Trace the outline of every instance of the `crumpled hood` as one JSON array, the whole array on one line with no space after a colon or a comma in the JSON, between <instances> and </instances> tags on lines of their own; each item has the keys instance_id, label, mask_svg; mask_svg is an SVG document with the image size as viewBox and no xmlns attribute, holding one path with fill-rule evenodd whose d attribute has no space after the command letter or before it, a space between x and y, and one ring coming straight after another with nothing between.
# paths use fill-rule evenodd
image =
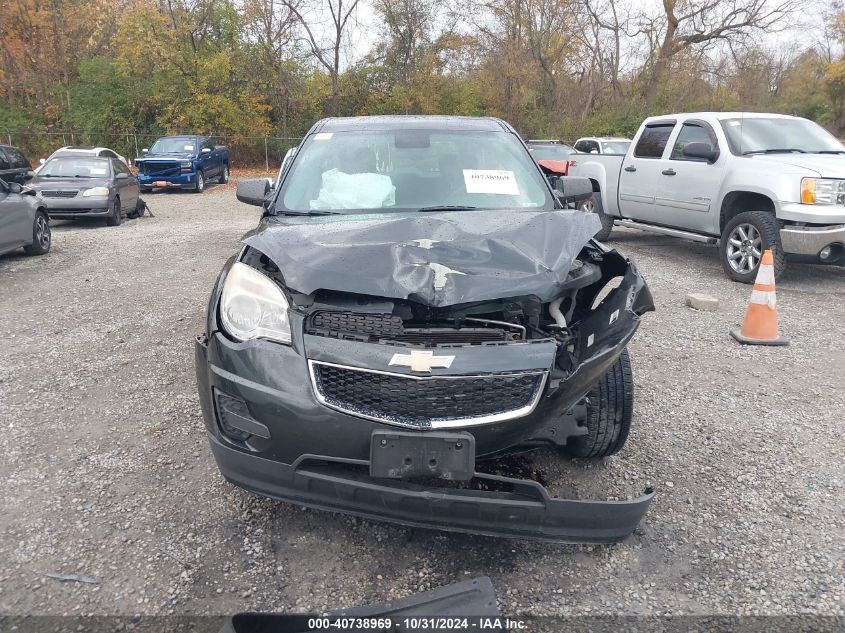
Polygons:
<instances>
[{"instance_id":1,"label":"crumpled hood","mask_svg":"<svg viewBox=\"0 0 845 633\"><path fill-rule=\"evenodd\" d=\"M818 177L845 178L845 155L802 154L798 153L782 154L754 155L753 159L801 168L814 172Z\"/></svg>"},{"instance_id":2,"label":"crumpled hood","mask_svg":"<svg viewBox=\"0 0 845 633\"><path fill-rule=\"evenodd\" d=\"M534 295L544 302L556 297L581 249L600 228L598 215L571 210L541 211L508 210L504 211L484 210L436 213L388 214L309 218L273 217L245 236L245 243L267 255L279 268L289 289L307 294L323 289L410 300L437 307L517 296Z\"/></svg>"}]
</instances>

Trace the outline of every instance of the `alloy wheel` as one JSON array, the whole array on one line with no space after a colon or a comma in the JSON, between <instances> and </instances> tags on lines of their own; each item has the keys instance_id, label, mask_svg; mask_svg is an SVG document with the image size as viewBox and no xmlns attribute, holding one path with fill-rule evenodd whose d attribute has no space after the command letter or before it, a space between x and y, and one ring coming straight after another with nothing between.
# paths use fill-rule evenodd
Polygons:
<instances>
[{"instance_id":1,"label":"alloy wheel","mask_svg":"<svg viewBox=\"0 0 845 633\"><path fill-rule=\"evenodd\" d=\"M754 225L747 223L736 225L728 237L726 248L727 259L732 269L738 273L745 274L752 272L756 269L762 256L762 236Z\"/></svg>"},{"instance_id":2,"label":"alloy wheel","mask_svg":"<svg viewBox=\"0 0 845 633\"><path fill-rule=\"evenodd\" d=\"M35 224L35 239L41 248L45 250L49 248L51 240L51 231L49 226L49 222L45 216L41 214L36 217Z\"/></svg>"}]
</instances>

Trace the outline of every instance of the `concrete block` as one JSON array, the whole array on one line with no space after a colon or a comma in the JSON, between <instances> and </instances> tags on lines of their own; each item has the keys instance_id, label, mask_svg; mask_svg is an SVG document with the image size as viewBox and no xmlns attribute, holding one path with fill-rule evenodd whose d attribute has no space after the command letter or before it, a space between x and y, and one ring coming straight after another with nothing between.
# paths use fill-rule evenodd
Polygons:
<instances>
[{"instance_id":1,"label":"concrete block","mask_svg":"<svg viewBox=\"0 0 845 633\"><path fill-rule=\"evenodd\" d=\"M706 311L717 311L719 306L719 300L710 295L702 293L691 293L686 295L685 301L686 305L697 310Z\"/></svg>"}]
</instances>

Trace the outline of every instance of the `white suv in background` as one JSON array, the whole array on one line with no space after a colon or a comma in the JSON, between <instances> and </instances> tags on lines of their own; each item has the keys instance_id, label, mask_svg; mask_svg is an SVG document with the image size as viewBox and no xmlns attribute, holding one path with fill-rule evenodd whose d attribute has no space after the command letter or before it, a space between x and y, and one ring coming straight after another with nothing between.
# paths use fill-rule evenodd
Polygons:
<instances>
[{"instance_id":1,"label":"white suv in background","mask_svg":"<svg viewBox=\"0 0 845 633\"><path fill-rule=\"evenodd\" d=\"M131 164L126 159L113 150L105 147L77 146L65 146L55 151L46 159L40 159L41 166L54 157L67 155L80 156L92 156L118 159L126 165Z\"/></svg>"}]
</instances>

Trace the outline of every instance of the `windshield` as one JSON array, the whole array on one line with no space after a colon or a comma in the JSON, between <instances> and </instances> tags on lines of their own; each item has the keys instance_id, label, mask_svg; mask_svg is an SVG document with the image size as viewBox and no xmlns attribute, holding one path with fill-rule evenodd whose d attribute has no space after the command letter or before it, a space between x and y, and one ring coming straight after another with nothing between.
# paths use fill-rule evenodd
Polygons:
<instances>
[{"instance_id":1,"label":"windshield","mask_svg":"<svg viewBox=\"0 0 845 633\"><path fill-rule=\"evenodd\" d=\"M368 130L315 134L306 140L286 178L275 208L277 213L293 212L398 211L435 210L442 207L479 208L552 208L553 202L547 186L538 169L515 136L506 132L434 131L412 129L391 131L372 131Z\"/></svg>"},{"instance_id":2,"label":"windshield","mask_svg":"<svg viewBox=\"0 0 845 633\"><path fill-rule=\"evenodd\" d=\"M603 141L601 144L603 154L625 154L630 146L631 141Z\"/></svg>"},{"instance_id":3,"label":"windshield","mask_svg":"<svg viewBox=\"0 0 845 633\"><path fill-rule=\"evenodd\" d=\"M195 140L187 138L180 138L160 138L154 143L150 149L150 153L159 153L163 154L174 153L196 153L196 144Z\"/></svg>"},{"instance_id":4,"label":"windshield","mask_svg":"<svg viewBox=\"0 0 845 633\"><path fill-rule=\"evenodd\" d=\"M82 157L61 156L48 160L39 171L39 177L96 178L108 177L110 173L109 162L105 159L93 157Z\"/></svg>"},{"instance_id":5,"label":"windshield","mask_svg":"<svg viewBox=\"0 0 845 633\"><path fill-rule=\"evenodd\" d=\"M720 121L726 136L731 152L736 155L740 155L766 152L795 151L812 153L843 152L845 148L837 139L816 123L800 118L777 118L740 117Z\"/></svg>"},{"instance_id":6,"label":"windshield","mask_svg":"<svg viewBox=\"0 0 845 633\"><path fill-rule=\"evenodd\" d=\"M536 145L528 146L532 156L535 160L567 160L569 156L574 150L570 146L563 144L557 145Z\"/></svg>"}]
</instances>

